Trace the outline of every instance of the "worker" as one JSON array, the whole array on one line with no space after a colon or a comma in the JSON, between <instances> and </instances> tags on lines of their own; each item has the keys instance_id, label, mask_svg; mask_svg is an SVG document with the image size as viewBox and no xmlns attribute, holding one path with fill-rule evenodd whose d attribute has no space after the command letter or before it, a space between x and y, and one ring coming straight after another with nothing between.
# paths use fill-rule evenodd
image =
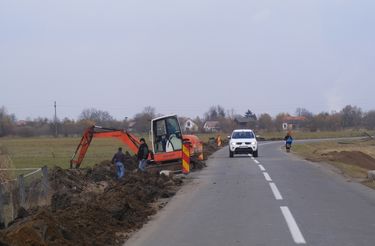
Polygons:
<instances>
[{"instance_id":1,"label":"worker","mask_svg":"<svg viewBox=\"0 0 375 246\"><path fill-rule=\"evenodd\" d=\"M121 178L125 175L125 169L124 165L125 157L124 152L123 154L122 149L120 146L118 149L118 152L115 153L112 159L112 163L116 165L117 176L119 180Z\"/></svg>"},{"instance_id":2,"label":"worker","mask_svg":"<svg viewBox=\"0 0 375 246\"><path fill-rule=\"evenodd\" d=\"M141 145L139 147L138 151L137 158L139 162L139 163L138 167L140 171L145 172L146 170L146 165L149 152L149 150L144 138L141 138L140 141Z\"/></svg>"},{"instance_id":3,"label":"worker","mask_svg":"<svg viewBox=\"0 0 375 246\"><path fill-rule=\"evenodd\" d=\"M284 141L289 141L287 140L292 141L293 141L292 135L290 131L289 130L284 138Z\"/></svg>"}]
</instances>

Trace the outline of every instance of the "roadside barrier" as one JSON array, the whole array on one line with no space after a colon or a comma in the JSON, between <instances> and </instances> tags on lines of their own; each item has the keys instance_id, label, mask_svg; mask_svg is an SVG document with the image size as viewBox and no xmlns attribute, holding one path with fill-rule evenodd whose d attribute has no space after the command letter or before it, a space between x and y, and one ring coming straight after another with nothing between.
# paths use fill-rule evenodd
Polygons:
<instances>
[{"instance_id":1,"label":"roadside barrier","mask_svg":"<svg viewBox=\"0 0 375 246\"><path fill-rule=\"evenodd\" d=\"M221 147L222 143L221 137L219 134L216 139L217 146L220 147Z\"/></svg>"},{"instance_id":2,"label":"roadside barrier","mask_svg":"<svg viewBox=\"0 0 375 246\"><path fill-rule=\"evenodd\" d=\"M190 171L190 143L184 143L182 147L182 171L184 174L188 174Z\"/></svg>"}]
</instances>

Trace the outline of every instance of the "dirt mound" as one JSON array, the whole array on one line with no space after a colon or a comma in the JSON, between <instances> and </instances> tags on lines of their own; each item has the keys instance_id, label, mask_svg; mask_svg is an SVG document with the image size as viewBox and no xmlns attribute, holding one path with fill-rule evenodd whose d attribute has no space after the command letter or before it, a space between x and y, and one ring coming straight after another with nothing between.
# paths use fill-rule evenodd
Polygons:
<instances>
[{"instance_id":1,"label":"dirt mound","mask_svg":"<svg viewBox=\"0 0 375 246\"><path fill-rule=\"evenodd\" d=\"M375 159L372 157L360 151L342 151L338 152L337 151L333 151L321 155L331 161L336 161L351 165L358 166L365 169L371 170L375 170Z\"/></svg>"},{"instance_id":2,"label":"dirt mound","mask_svg":"<svg viewBox=\"0 0 375 246\"><path fill-rule=\"evenodd\" d=\"M222 147L218 147L216 143L203 143L203 155L205 160L207 160L208 157L221 148Z\"/></svg>"},{"instance_id":3,"label":"dirt mound","mask_svg":"<svg viewBox=\"0 0 375 246\"><path fill-rule=\"evenodd\" d=\"M181 179L154 174L128 172L123 180L117 181L115 176L109 171L111 167L108 162L103 162L93 168L74 170L64 170L57 167L52 170L51 175L52 187L54 191L50 206L36 209L14 221L10 227L0 233L0 243L11 245L117 245L122 243L126 233L139 228L147 221L148 217L156 212L154 202L160 198L167 198L173 196L178 188L182 183Z\"/></svg>"},{"instance_id":4,"label":"dirt mound","mask_svg":"<svg viewBox=\"0 0 375 246\"><path fill-rule=\"evenodd\" d=\"M21 208L19 215L5 230L0 230L0 245L13 245L17 246L26 245L119 245L123 243L128 233L138 229L148 220L149 216L155 213L159 207L156 201L161 198L168 198L174 195L182 183L181 179L158 174L158 172L141 173L133 171L138 165L136 158L127 153L125 162L126 170L125 177L121 180L117 180L115 166L109 161L104 161L91 168L73 169L64 169L57 167L50 170L49 175L51 198L50 205L31 209L27 211ZM205 158L219 149L215 144L204 144ZM198 169L205 167L205 161L193 160L192 164Z\"/></svg>"}]
</instances>

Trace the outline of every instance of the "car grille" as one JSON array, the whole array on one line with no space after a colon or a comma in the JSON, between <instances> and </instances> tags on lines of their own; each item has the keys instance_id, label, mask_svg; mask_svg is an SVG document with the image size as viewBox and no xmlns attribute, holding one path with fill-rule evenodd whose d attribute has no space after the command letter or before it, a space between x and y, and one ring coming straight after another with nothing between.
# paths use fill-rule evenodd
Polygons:
<instances>
[{"instance_id":1,"label":"car grille","mask_svg":"<svg viewBox=\"0 0 375 246\"><path fill-rule=\"evenodd\" d=\"M245 142L245 144L250 145L252 143L248 142Z\"/></svg>"},{"instance_id":2,"label":"car grille","mask_svg":"<svg viewBox=\"0 0 375 246\"><path fill-rule=\"evenodd\" d=\"M235 144L240 145L242 144L242 142L238 142Z\"/></svg>"}]
</instances>

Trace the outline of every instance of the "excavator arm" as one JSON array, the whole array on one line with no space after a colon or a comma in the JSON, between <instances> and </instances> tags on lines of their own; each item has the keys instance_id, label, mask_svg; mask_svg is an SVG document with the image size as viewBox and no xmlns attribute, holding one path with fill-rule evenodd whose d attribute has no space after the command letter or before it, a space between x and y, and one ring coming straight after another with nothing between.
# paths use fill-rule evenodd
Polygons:
<instances>
[{"instance_id":1,"label":"excavator arm","mask_svg":"<svg viewBox=\"0 0 375 246\"><path fill-rule=\"evenodd\" d=\"M132 134L127 131L109 128L106 128L98 126L91 126L85 130L83 135L70 161L70 167L72 168L74 167L79 168L90 145L93 138L116 138L123 142L133 153L137 154L140 143L139 139Z\"/></svg>"}]
</instances>

